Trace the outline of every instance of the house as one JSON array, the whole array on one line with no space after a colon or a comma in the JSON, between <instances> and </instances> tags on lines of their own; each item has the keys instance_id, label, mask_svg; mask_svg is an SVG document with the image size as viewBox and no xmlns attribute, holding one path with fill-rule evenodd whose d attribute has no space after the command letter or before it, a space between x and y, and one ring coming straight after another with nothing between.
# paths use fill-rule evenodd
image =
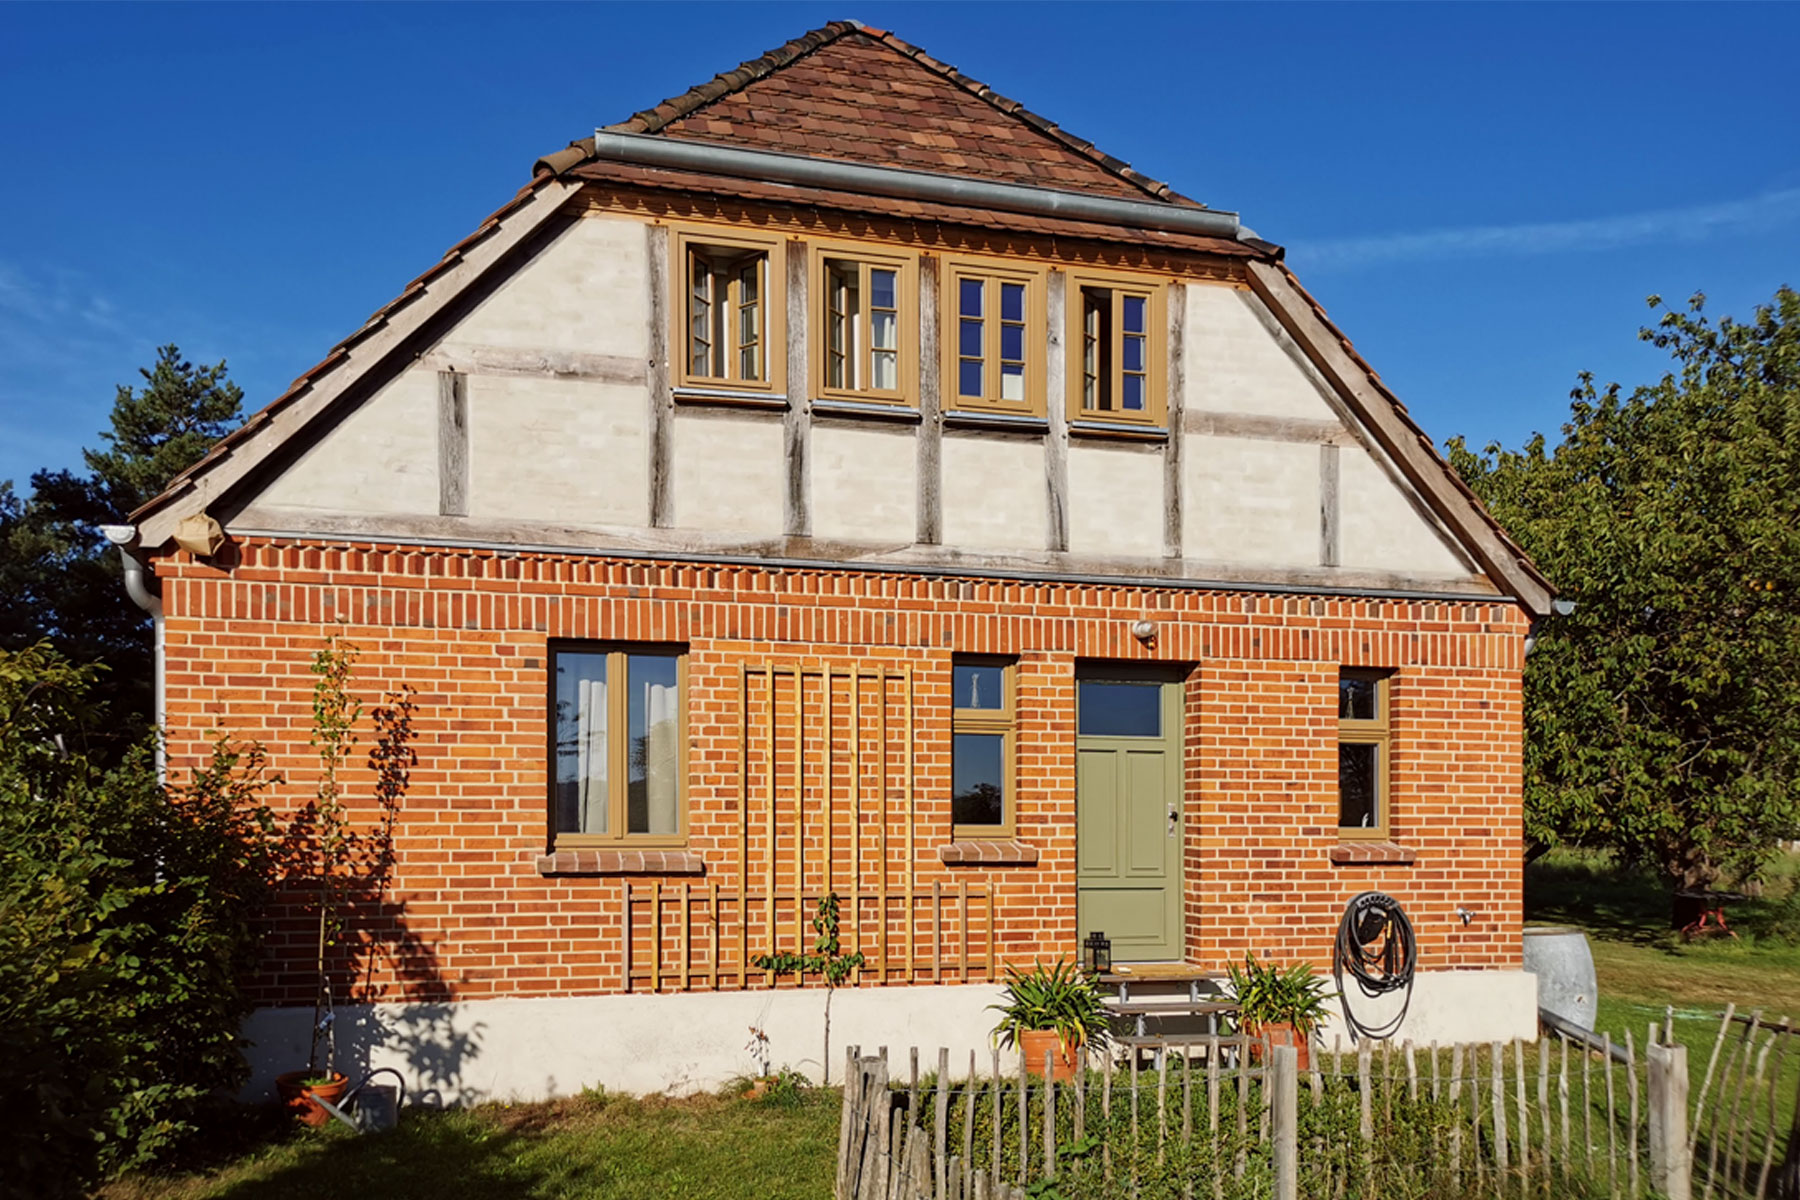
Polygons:
<instances>
[{"instance_id":1,"label":"house","mask_svg":"<svg viewBox=\"0 0 1800 1200\"><path fill-rule=\"evenodd\" d=\"M808 948L818 897L840 896L843 943L868 961L835 1002L835 1042L984 1048L1003 967L1076 955L1089 932L1105 931L1116 960L1216 971L1245 952L1328 967L1345 901L1371 888L1398 898L1417 929L1421 966L1402 1037L1481 1040L1534 1034L1535 980L1520 970L1521 670L1527 634L1551 590L1283 264L1282 250L886 32L837 21L539 160L528 184L432 268L136 515L131 569L156 598L170 767L197 762L215 729L261 740L299 791L309 780L310 656L333 629L361 647L360 689L415 688L419 758L397 827L393 890L360 927L387 951L338 1024L355 1051L451 1098L706 1085L751 1069L757 1053L817 1070L821 991L755 970L756 954ZM249 1032L259 1080L304 1058L313 1000L312 935L299 897L272 933Z\"/></svg>"}]
</instances>

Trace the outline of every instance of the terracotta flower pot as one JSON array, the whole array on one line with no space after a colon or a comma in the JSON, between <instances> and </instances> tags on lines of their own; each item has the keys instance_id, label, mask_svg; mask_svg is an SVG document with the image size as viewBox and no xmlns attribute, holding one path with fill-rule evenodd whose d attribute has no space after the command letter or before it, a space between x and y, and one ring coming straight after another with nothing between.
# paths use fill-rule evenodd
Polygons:
<instances>
[{"instance_id":1,"label":"terracotta flower pot","mask_svg":"<svg viewBox=\"0 0 1800 1200\"><path fill-rule=\"evenodd\" d=\"M1020 1049L1024 1056L1028 1073L1042 1076L1046 1053L1053 1056L1052 1079L1059 1082L1071 1079L1075 1072L1078 1059L1077 1054L1063 1048L1056 1032L1044 1030L1024 1032L1019 1039Z\"/></svg>"},{"instance_id":2,"label":"terracotta flower pot","mask_svg":"<svg viewBox=\"0 0 1800 1200\"><path fill-rule=\"evenodd\" d=\"M1246 1032L1251 1036L1250 1053L1253 1062L1261 1062L1265 1046L1293 1046L1297 1051L1297 1069L1303 1071L1310 1069L1310 1037L1301 1034L1291 1023L1265 1023L1247 1027Z\"/></svg>"},{"instance_id":3,"label":"terracotta flower pot","mask_svg":"<svg viewBox=\"0 0 1800 1200\"><path fill-rule=\"evenodd\" d=\"M302 1070L280 1074L276 1080L277 1093L281 1104L303 1123L314 1127L323 1126L330 1118L330 1114L313 1100L316 1096L336 1106L349 1085L346 1075L334 1072L330 1083L308 1086L302 1082L316 1076L316 1072Z\"/></svg>"}]
</instances>

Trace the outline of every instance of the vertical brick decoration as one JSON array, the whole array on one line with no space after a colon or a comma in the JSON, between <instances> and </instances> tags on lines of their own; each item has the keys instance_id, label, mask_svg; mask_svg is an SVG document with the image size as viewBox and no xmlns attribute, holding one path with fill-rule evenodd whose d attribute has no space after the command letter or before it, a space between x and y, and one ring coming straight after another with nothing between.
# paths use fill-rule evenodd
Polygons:
<instances>
[{"instance_id":1,"label":"vertical brick decoration","mask_svg":"<svg viewBox=\"0 0 1800 1200\"><path fill-rule=\"evenodd\" d=\"M587 556L251 539L224 570L176 554L157 562L165 599L170 763L177 779L199 761L216 732L263 741L284 781L275 798L288 807L313 794L317 762L308 744L312 655L332 628L362 648L356 689L366 700L402 682L417 690L418 765L399 826L395 886L382 913L356 913L356 929L383 948L368 995L383 999L567 996L621 991L624 893L662 876L539 873L547 850L547 641L557 638L686 644L689 648L689 852L704 861L704 876L668 875L666 883L735 886L737 871L738 664L746 662L914 669L918 829L914 865L920 889L976 882L996 888L1001 961L1075 955L1074 672L1082 660L1161 661L1187 669L1184 740L1187 959L1214 968L1246 951L1326 965L1343 902L1368 887L1394 893L1413 915L1425 969L1519 966L1523 612L1500 601L1434 602L990 580L863 571L653 563ZM950 841L949 667L952 653L1013 654L1019 661L1017 839L1037 851L1036 862L945 864L938 847ZM1392 836L1414 862L1336 863L1336 675L1341 664L1392 669ZM311 1002L312 935L301 896L274 913L255 999L267 1004ZM904 829L894 811L888 821L888 879L903 877ZM839 809L835 887L847 890L849 822ZM816 890L823 829L810 817L804 851ZM354 821L372 823L366 775L351 778ZM869 893L879 829L860 827ZM805 760L821 761L823 728L807 724ZM1149 648L1129 632L1146 615L1160 626ZM838 742L836 788L848 786L848 743ZM809 775L804 801L815 812L823 783ZM782 762L793 753L791 726L776 739ZM760 872L768 845L753 837L750 858ZM823 696L815 676L803 703L814 712ZM888 769L899 779L897 729ZM1478 913L1465 929L1455 908Z\"/></svg>"}]
</instances>

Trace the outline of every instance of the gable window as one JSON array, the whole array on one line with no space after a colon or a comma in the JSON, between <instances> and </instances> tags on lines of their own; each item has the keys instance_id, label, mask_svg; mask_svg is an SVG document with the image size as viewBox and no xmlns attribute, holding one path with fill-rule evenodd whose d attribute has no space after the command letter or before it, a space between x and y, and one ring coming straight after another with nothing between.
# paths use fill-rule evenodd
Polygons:
<instances>
[{"instance_id":1,"label":"gable window","mask_svg":"<svg viewBox=\"0 0 1800 1200\"><path fill-rule=\"evenodd\" d=\"M1014 828L1013 793L1016 729L1014 666L1008 659L958 657L952 664L952 834L959 838L1010 837Z\"/></svg>"},{"instance_id":2,"label":"gable window","mask_svg":"<svg viewBox=\"0 0 1800 1200\"><path fill-rule=\"evenodd\" d=\"M913 264L909 258L827 248L819 256L821 268L816 277L819 387L827 398L907 403L911 401L909 381L915 373L917 327Z\"/></svg>"},{"instance_id":3,"label":"gable window","mask_svg":"<svg viewBox=\"0 0 1800 1200\"><path fill-rule=\"evenodd\" d=\"M1339 832L1345 838L1385 839L1388 835L1391 734L1389 716L1390 679L1386 674L1374 671L1345 669L1340 672L1338 691L1339 788Z\"/></svg>"},{"instance_id":4,"label":"gable window","mask_svg":"<svg viewBox=\"0 0 1800 1200\"><path fill-rule=\"evenodd\" d=\"M679 233L676 261L682 288L678 330L680 386L699 389L770 390L780 361L779 297L773 294L778 273L770 267L775 244L707 232Z\"/></svg>"},{"instance_id":5,"label":"gable window","mask_svg":"<svg viewBox=\"0 0 1800 1200\"><path fill-rule=\"evenodd\" d=\"M1071 275L1068 294L1071 323L1069 377L1071 419L1079 421L1112 422L1160 426L1165 409L1158 355L1163 353L1161 288L1151 283L1120 278Z\"/></svg>"},{"instance_id":6,"label":"gable window","mask_svg":"<svg viewBox=\"0 0 1800 1200\"><path fill-rule=\"evenodd\" d=\"M679 650L566 644L551 647L552 839L561 847L631 842L676 844L685 836L685 657Z\"/></svg>"},{"instance_id":7,"label":"gable window","mask_svg":"<svg viewBox=\"0 0 1800 1200\"><path fill-rule=\"evenodd\" d=\"M1043 415L1043 285L1041 273L1011 270L985 264L948 264L945 310L946 391L951 409Z\"/></svg>"}]
</instances>

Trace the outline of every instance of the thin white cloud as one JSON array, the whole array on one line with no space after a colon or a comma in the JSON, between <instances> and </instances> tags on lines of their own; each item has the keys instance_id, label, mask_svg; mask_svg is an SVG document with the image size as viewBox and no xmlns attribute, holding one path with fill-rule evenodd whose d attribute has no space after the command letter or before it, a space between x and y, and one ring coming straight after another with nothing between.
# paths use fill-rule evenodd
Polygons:
<instances>
[{"instance_id":1,"label":"thin white cloud","mask_svg":"<svg viewBox=\"0 0 1800 1200\"><path fill-rule=\"evenodd\" d=\"M1722 233L1749 233L1765 231L1800 218L1800 187L1788 187L1734 201L1589 219L1444 229L1296 243L1289 247L1290 257L1298 264L1313 269L1350 268L1380 263L1596 251L1674 240L1694 243Z\"/></svg>"}]
</instances>

